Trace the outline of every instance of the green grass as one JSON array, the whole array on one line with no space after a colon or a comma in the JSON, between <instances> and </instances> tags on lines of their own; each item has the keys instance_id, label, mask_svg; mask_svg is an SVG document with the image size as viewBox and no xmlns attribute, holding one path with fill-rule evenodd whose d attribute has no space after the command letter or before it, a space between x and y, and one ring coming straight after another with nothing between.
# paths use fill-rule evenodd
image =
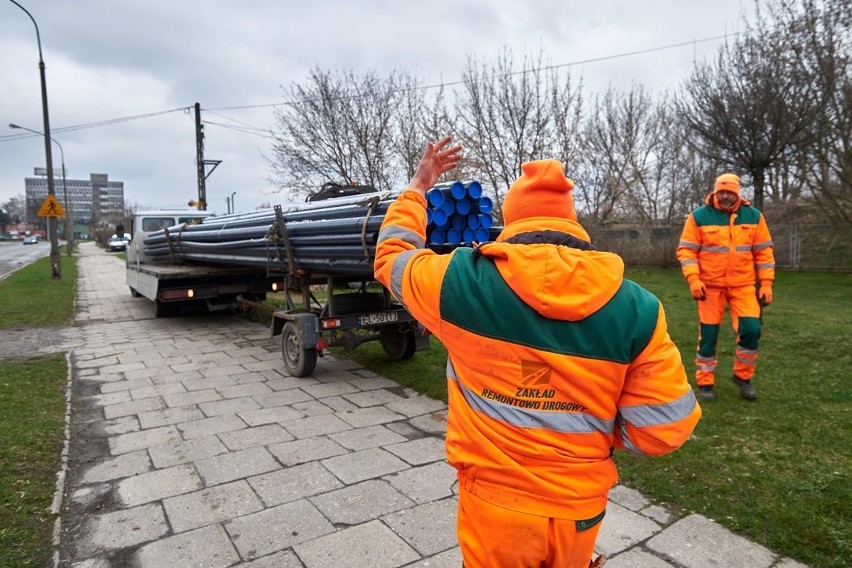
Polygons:
<instances>
[{"instance_id":1,"label":"green grass","mask_svg":"<svg viewBox=\"0 0 852 568\"><path fill-rule=\"evenodd\" d=\"M63 353L43 357L0 364L0 476L0 568L16 568L46 566L50 562L53 518L49 511L55 489L56 478L63 441L65 401L66 361Z\"/></svg>"},{"instance_id":2,"label":"green grass","mask_svg":"<svg viewBox=\"0 0 852 568\"><path fill-rule=\"evenodd\" d=\"M43 327L68 323L73 316L75 283L77 274L75 258L63 255L61 259L62 279L54 279L51 272L50 259L45 257L19 270L0 283L0 329L16 327Z\"/></svg>"},{"instance_id":3,"label":"green grass","mask_svg":"<svg viewBox=\"0 0 852 568\"><path fill-rule=\"evenodd\" d=\"M852 469L850 446L852 399L852 354L847 341L852 332L852 275L780 272L774 288L775 302L765 310L761 350L755 378L759 399L754 403L742 400L730 378L735 338L727 315L720 335L716 401L702 404L704 414L691 440L679 451L659 459L637 459L621 451L616 454L623 484L638 489L679 515L698 512L780 553L817 568L846 566L852 555L852 494L849 475ZM657 269L633 269L627 275L656 294L665 305L670 334L679 347L691 381L694 373L694 352L697 341L697 310L679 271ZM378 373L446 402L445 366L446 350L434 339L430 351L418 353L408 362L390 362L376 342L364 345L347 355Z\"/></svg>"},{"instance_id":4,"label":"green grass","mask_svg":"<svg viewBox=\"0 0 852 568\"><path fill-rule=\"evenodd\" d=\"M51 560L53 519L49 511L55 489L56 473L59 469L64 432L66 365L64 352L53 355L29 359L0 360L0 568L14 568L46 566ZM17 329L68 324L72 316L76 274L76 259L62 255L62 280L52 279L49 258L44 258L16 272L0 283L0 328Z\"/></svg>"}]
</instances>

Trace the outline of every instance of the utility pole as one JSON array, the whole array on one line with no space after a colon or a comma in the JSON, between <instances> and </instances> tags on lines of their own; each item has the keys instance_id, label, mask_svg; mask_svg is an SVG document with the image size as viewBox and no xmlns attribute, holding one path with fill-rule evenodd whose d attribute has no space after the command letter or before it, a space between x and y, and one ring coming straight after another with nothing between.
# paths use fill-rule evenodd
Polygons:
<instances>
[{"instance_id":1,"label":"utility pole","mask_svg":"<svg viewBox=\"0 0 852 568\"><path fill-rule=\"evenodd\" d=\"M221 160L204 160L204 138L203 125L201 121L201 114L200 103L196 102L194 106L195 112L196 140L196 150L198 194L198 210L207 210L206 185L206 179L221 162ZM206 165L213 165L209 172L206 172Z\"/></svg>"},{"instance_id":2,"label":"utility pole","mask_svg":"<svg viewBox=\"0 0 852 568\"><path fill-rule=\"evenodd\" d=\"M200 107L200 103L196 102L194 106L195 110L196 140L196 150L198 194L198 210L207 210L206 189L206 179L204 163L204 139L203 126L201 122Z\"/></svg>"},{"instance_id":3,"label":"utility pole","mask_svg":"<svg viewBox=\"0 0 852 568\"><path fill-rule=\"evenodd\" d=\"M39 53L39 67L41 90L44 138L47 174L48 194L49 198L55 198L55 193L52 162L51 145L47 91L45 73L45 66L43 58L38 25L30 12L15 0L9 0L28 15L35 27ZM61 257L58 247L58 237L56 233L56 222L53 217L47 216L47 227L50 244L50 260L52 271L52 278L61 279Z\"/></svg>"}]
</instances>

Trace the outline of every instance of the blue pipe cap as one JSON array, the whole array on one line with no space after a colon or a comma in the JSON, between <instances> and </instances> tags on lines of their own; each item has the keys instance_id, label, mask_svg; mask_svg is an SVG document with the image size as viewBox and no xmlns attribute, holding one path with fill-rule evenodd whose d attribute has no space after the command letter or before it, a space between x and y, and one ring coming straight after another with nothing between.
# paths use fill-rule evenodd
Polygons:
<instances>
[{"instance_id":1,"label":"blue pipe cap","mask_svg":"<svg viewBox=\"0 0 852 568\"><path fill-rule=\"evenodd\" d=\"M462 232L454 228L450 228L446 233L446 244L457 245L461 242L462 236Z\"/></svg>"},{"instance_id":2,"label":"blue pipe cap","mask_svg":"<svg viewBox=\"0 0 852 568\"><path fill-rule=\"evenodd\" d=\"M493 224L493 217L489 214L478 214L479 222L479 226L486 229L490 228Z\"/></svg>"},{"instance_id":3,"label":"blue pipe cap","mask_svg":"<svg viewBox=\"0 0 852 568\"><path fill-rule=\"evenodd\" d=\"M487 197L481 197L478 202L478 206L481 213L490 213L493 208L493 203L491 199Z\"/></svg>"},{"instance_id":4,"label":"blue pipe cap","mask_svg":"<svg viewBox=\"0 0 852 568\"><path fill-rule=\"evenodd\" d=\"M434 207L438 207L445 201L445 197L443 192L439 189L433 188L426 192L426 198L428 203Z\"/></svg>"},{"instance_id":5,"label":"blue pipe cap","mask_svg":"<svg viewBox=\"0 0 852 568\"><path fill-rule=\"evenodd\" d=\"M468 244L473 243L476 239L476 230L471 228L467 228L463 230L462 236L463 242Z\"/></svg>"},{"instance_id":6,"label":"blue pipe cap","mask_svg":"<svg viewBox=\"0 0 852 568\"><path fill-rule=\"evenodd\" d=\"M469 200L463 198L455 201L455 210L459 213L463 215L470 213L471 209L471 204Z\"/></svg>"},{"instance_id":7,"label":"blue pipe cap","mask_svg":"<svg viewBox=\"0 0 852 568\"><path fill-rule=\"evenodd\" d=\"M432 216L432 220L435 226L445 226L448 221L448 217L446 213L443 209L438 208L433 211Z\"/></svg>"},{"instance_id":8,"label":"blue pipe cap","mask_svg":"<svg viewBox=\"0 0 852 568\"><path fill-rule=\"evenodd\" d=\"M430 243L432 244L439 245L444 244L445 240L445 234L443 230L439 229L433 229L430 235Z\"/></svg>"},{"instance_id":9,"label":"blue pipe cap","mask_svg":"<svg viewBox=\"0 0 852 568\"><path fill-rule=\"evenodd\" d=\"M470 198L475 200L480 198L482 194L482 187L479 181L473 180L467 184L466 188L466 193Z\"/></svg>"}]
</instances>

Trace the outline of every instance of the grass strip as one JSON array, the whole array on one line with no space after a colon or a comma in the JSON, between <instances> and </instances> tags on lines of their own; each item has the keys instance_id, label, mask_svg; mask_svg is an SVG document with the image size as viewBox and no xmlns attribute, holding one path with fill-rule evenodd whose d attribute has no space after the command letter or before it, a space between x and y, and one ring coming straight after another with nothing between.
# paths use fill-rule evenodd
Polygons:
<instances>
[{"instance_id":1,"label":"grass strip","mask_svg":"<svg viewBox=\"0 0 852 568\"><path fill-rule=\"evenodd\" d=\"M49 257L45 257L19 270L0 283L0 329L16 327L44 327L69 323L73 316L75 283L77 275L76 258L62 255L61 259L62 279L53 279Z\"/></svg>"},{"instance_id":2,"label":"grass strip","mask_svg":"<svg viewBox=\"0 0 852 568\"><path fill-rule=\"evenodd\" d=\"M49 512L53 497L63 441L65 404L66 364L64 353L20 361L0 363L0 476L0 568L18 568L47 566L52 554L51 547L53 516Z\"/></svg>"}]
</instances>

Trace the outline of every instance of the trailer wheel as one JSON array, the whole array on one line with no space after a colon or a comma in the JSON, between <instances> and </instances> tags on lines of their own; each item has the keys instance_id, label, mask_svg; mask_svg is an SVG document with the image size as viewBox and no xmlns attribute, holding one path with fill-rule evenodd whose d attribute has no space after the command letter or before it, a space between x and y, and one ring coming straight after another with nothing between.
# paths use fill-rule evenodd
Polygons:
<instances>
[{"instance_id":1,"label":"trailer wheel","mask_svg":"<svg viewBox=\"0 0 852 568\"><path fill-rule=\"evenodd\" d=\"M315 370L317 359L317 350L314 348L305 348L300 335L294 322L288 321L283 325L281 336L281 347L282 355L286 371L290 376L299 377L304 377L309 375Z\"/></svg>"},{"instance_id":2,"label":"trailer wheel","mask_svg":"<svg viewBox=\"0 0 852 568\"><path fill-rule=\"evenodd\" d=\"M380 342L386 354L393 360L402 360L411 358L414 354L416 350L416 339L413 331L405 332L390 331L386 332L383 330L381 333Z\"/></svg>"}]
</instances>

